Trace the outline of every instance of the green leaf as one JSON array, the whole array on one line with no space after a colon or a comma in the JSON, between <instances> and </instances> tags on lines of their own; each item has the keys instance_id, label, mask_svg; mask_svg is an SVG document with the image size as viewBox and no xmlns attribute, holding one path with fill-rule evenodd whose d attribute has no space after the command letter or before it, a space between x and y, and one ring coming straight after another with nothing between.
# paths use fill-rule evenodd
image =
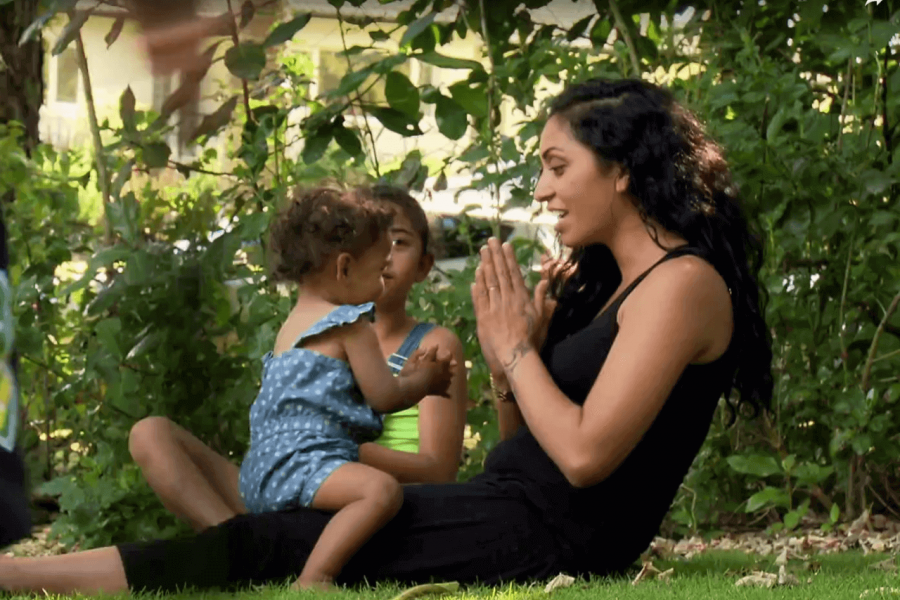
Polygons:
<instances>
[{"instance_id":1,"label":"green leaf","mask_svg":"<svg viewBox=\"0 0 900 600\"><path fill-rule=\"evenodd\" d=\"M783 472L781 468L773 457L760 455L733 455L728 457L727 461L732 469L740 473L752 475L759 477L766 477Z\"/></svg>"},{"instance_id":2,"label":"green leaf","mask_svg":"<svg viewBox=\"0 0 900 600\"><path fill-rule=\"evenodd\" d=\"M429 28L434 21L437 15L434 11L418 19L408 26L401 39L399 45L401 48L406 46L419 35Z\"/></svg>"},{"instance_id":3,"label":"green leaf","mask_svg":"<svg viewBox=\"0 0 900 600\"><path fill-rule=\"evenodd\" d=\"M168 163L169 158L171 154L171 150L167 144L163 142L153 142L143 146L142 158L145 164L148 168L164 168Z\"/></svg>"},{"instance_id":4,"label":"green leaf","mask_svg":"<svg viewBox=\"0 0 900 600\"><path fill-rule=\"evenodd\" d=\"M60 296L67 296L86 287L96 274L99 269L104 266L127 258L131 253L130 249L122 247L113 247L102 250L92 257L86 270L82 277L60 291Z\"/></svg>"},{"instance_id":5,"label":"green leaf","mask_svg":"<svg viewBox=\"0 0 900 600\"><path fill-rule=\"evenodd\" d=\"M596 15L594 14L590 14L577 22L570 28L566 35L566 39L571 42L583 35L591 21Z\"/></svg>"},{"instance_id":6,"label":"green leaf","mask_svg":"<svg viewBox=\"0 0 900 600\"><path fill-rule=\"evenodd\" d=\"M389 130L406 137L416 135L420 135L423 133L419 127L418 122L407 115L392 108L388 108L371 105L364 105L363 108L377 119Z\"/></svg>"},{"instance_id":7,"label":"green leaf","mask_svg":"<svg viewBox=\"0 0 900 600\"><path fill-rule=\"evenodd\" d=\"M129 84L120 97L120 116L125 130L131 133L136 132L136 124L135 120L136 110L136 100L134 94Z\"/></svg>"},{"instance_id":8,"label":"green leaf","mask_svg":"<svg viewBox=\"0 0 900 600\"><path fill-rule=\"evenodd\" d=\"M75 13L74 17L70 16L69 21L64 28L52 49L52 56L60 55L78 35L82 27L93 11L93 9L88 10L80 11Z\"/></svg>"},{"instance_id":9,"label":"green leaf","mask_svg":"<svg viewBox=\"0 0 900 600\"><path fill-rule=\"evenodd\" d=\"M151 257L144 251L137 251L129 257L124 273L125 281L130 285L137 285L146 284L150 272L152 267Z\"/></svg>"},{"instance_id":10,"label":"green leaf","mask_svg":"<svg viewBox=\"0 0 900 600\"><path fill-rule=\"evenodd\" d=\"M795 528L799 524L801 517L800 513L797 511L789 511L785 516L783 520L786 529L791 530Z\"/></svg>"},{"instance_id":11,"label":"green leaf","mask_svg":"<svg viewBox=\"0 0 900 600\"><path fill-rule=\"evenodd\" d=\"M450 86L449 89L452 98L469 114L479 118L483 118L487 116L488 112L487 92L482 88L471 88L467 82L459 82Z\"/></svg>"},{"instance_id":12,"label":"green leaf","mask_svg":"<svg viewBox=\"0 0 900 600\"><path fill-rule=\"evenodd\" d=\"M25 30L19 40L19 45L23 45L33 40L36 34L55 16L60 13L63 13L76 6L77 0L52 0L49 4L48 9L32 22Z\"/></svg>"},{"instance_id":13,"label":"green leaf","mask_svg":"<svg viewBox=\"0 0 900 600\"><path fill-rule=\"evenodd\" d=\"M393 108L412 117L418 116L419 112L420 99L418 90L404 74L396 71L392 71L386 76L385 93L389 105Z\"/></svg>"},{"instance_id":14,"label":"green leaf","mask_svg":"<svg viewBox=\"0 0 900 600\"><path fill-rule=\"evenodd\" d=\"M259 44L248 42L244 42L239 45L231 48L225 53L225 64L229 71L236 77L243 80L257 80L260 76L262 71L266 65L266 56L264 48Z\"/></svg>"},{"instance_id":15,"label":"green leaf","mask_svg":"<svg viewBox=\"0 0 900 600\"><path fill-rule=\"evenodd\" d=\"M866 190L869 194L876 195L883 194L888 187L894 182L894 178L883 171L874 169L867 169L861 174L860 178L864 185Z\"/></svg>"},{"instance_id":16,"label":"green leaf","mask_svg":"<svg viewBox=\"0 0 900 600\"><path fill-rule=\"evenodd\" d=\"M110 203L107 207L108 217L113 230L119 233L125 240L131 244L136 243L138 235L139 208L133 193L128 193L117 202Z\"/></svg>"},{"instance_id":17,"label":"green leaf","mask_svg":"<svg viewBox=\"0 0 900 600\"><path fill-rule=\"evenodd\" d=\"M333 133L334 138L338 145L352 157L359 157L363 152L362 143L358 135L352 130L347 128L342 124L335 127Z\"/></svg>"},{"instance_id":18,"label":"green leaf","mask_svg":"<svg viewBox=\"0 0 900 600\"><path fill-rule=\"evenodd\" d=\"M211 136L230 123L233 113L237 106L238 100L238 96L232 96L229 100L224 103L213 113L205 116L198 127L192 135L189 141L193 141L203 136Z\"/></svg>"},{"instance_id":19,"label":"green leaf","mask_svg":"<svg viewBox=\"0 0 900 600\"><path fill-rule=\"evenodd\" d=\"M468 127L468 121L467 114L459 104L452 99L443 96L437 100L435 115L439 130L443 135L452 140L457 140L464 136Z\"/></svg>"},{"instance_id":20,"label":"green leaf","mask_svg":"<svg viewBox=\"0 0 900 600\"><path fill-rule=\"evenodd\" d=\"M794 475L798 482L807 485L818 485L828 478L835 469L831 466L823 466L812 463L801 463L794 471Z\"/></svg>"},{"instance_id":21,"label":"green leaf","mask_svg":"<svg viewBox=\"0 0 900 600\"><path fill-rule=\"evenodd\" d=\"M766 130L766 135L767 143L773 144L775 141L782 128L790 116L786 107L782 106L777 111L769 123Z\"/></svg>"},{"instance_id":22,"label":"green leaf","mask_svg":"<svg viewBox=\"0 0 900 600\"><path fill-rule=\"evenodd\" d=\"M134 159L130 159L119 169L114 180L113 180L110 192L113 199L118 199L121 195L122 190L127 182L131 179L135 163Z\"/></svg>"},{"instance_id":23,"label":"green leaf","mask_svg":"<svg viewBox=\"0 0 900 600\"><path fill-rule=\"evenodd\" d=\"M786 491L780 488L770 487L766 487L761 491L751 496L747 501L746 512L748 513L773 506L779 506L784 507L788 506L790 500Z\"/></svg>"},{"instance_id":24,"label":"green leaf","mask_svg":"<svg viewBox=\"0 0 900 600\"><path fill-rule=\"evenodd\" d=\"M833 524L837 522L840 516L840 509L836 501L832 506L830 510L829 521Z\"/></svg>"},{"instance_id":25,"label":"green leaf","mask_svg":"<svg viewBox=\"0 0 900 600\"><path fill-rule=\"evenodd\" d=\"M590 33L590 39L595 46L601 46L605 44L609 37L612 30L612 25L609 19L599 19L593 26Z\"/></svg>"},{"instance_id":26,"label":"green leaf","mask_svg":"<svg viewBox=\"0 0 900 600\"><path fill-rule=\"evenodd\" d=\"M114 356L118 357L122 355L116 338L122 330L122 322L117 316L100 321L95 327L95 332L102 347Z\"/></svg>"},{"instance_id":27,"label":"green leaf","mask_svg":"<svg viewBox=\"0 0 900 600\"><path fill-rule=\"evenodd\" d=\"M302 153L302 157L305 164L310 164L320 159L325 153L329 145L333 138L333 128L329 126L320 128L312 133L312 135L307 135L304 141L304 147Z\"/></svg>"},{"instance_id":28,"label":"green leaf","mask_svg":"<svg viewBox=\"0 0 900 600\"><path fill-rule=\"evenodd\" d=\"M484 69L481 63L468 59L463 59L442 55L436 52L430 52L413 55L409 58L416 58L427 63L441 68L456 69L466 69L479 71L483 71Z\"/></svg>"},{"instance_id":29,"label":"green leaf","mask_svg":"<svg viewBox=\"0 0 900 600\"><path fill-rule=\"evenodd\" d=\"M337 88L328 94L329 96L336 97L346 96L355 91L372 75L373 71L371 67L367 67L358 71L352 71L343 76Z\"/></svg>"},{"instance_id":30,"label":"green leaf","mask_svg":"<svg viewBox=\"0 0 900 600\"><path fill-rule=\"evenodd\" d=\"M240 14L240 21L239 26L241 30L247 27L254 17L256 12L256 7L253 0L245 0L241 7Z\"/></svg>"},{"instance_id":31,"label":"green leaf","mask_svg":"<svg viewBox=\"0 0 900 600\"><path fill-rule=\"evenodd\" d=\"M289 21L278 25L269 35L263 43L263 48L270 48L284 43L290 40L311 21L311 13L303 13Z\"/></svg>"},{"instance_id":32,"label":"green leaf","mask_svg":"<svg viewBox=\"0 0 900 600\"><path fill-rule=\"evenodd\" d=\"M368 32L370 37L374 42L381 41L389 40L390 38L389 34L381 30L373 30Z\"/></svg>"},{"instance_id":33,"label":"green leaf","mask_svg":"<svg viewBox=\"0 0 900 600\"><path fill-rule=\"evenodd\" d=\"M116 18L104 39L108 50L114 42L118 39L124 27L125 22L125 18L120 16L121 17Z\"/></svg>"},{"instance_id":34,"label":"green leaf","mask_svg":"<svg viewBox=\"0 0 900 600\"><path fill-rule=\"evenodd\" d=\"M782 459L782 467L785 472L791 472L796 464L796 456L792 454Z\"/></svg>"},{"instance_id":35,"label":"green leaf","mask_svg":"<svg viewBox=\"0 0 900 600\"><path fill-rule=\"evenodd\" d=\"M129 351L126 355L125 359L130 361L139 357L156 346L161 341L163 334L157 330L148 330L148 334L140 336L139 340Z\"/></svg>"},{"instance_id":36,"label":"green leaf","mask_svg":"<svg viewBox=\"0 0 900 600\"><path fill-rule=\"evenodd\" d=\"M872 449L873 443L871 436L867 433L863 433L855 437L854 437L851 444L857 455L865 455Z\"/></svg>"}]
</instances>

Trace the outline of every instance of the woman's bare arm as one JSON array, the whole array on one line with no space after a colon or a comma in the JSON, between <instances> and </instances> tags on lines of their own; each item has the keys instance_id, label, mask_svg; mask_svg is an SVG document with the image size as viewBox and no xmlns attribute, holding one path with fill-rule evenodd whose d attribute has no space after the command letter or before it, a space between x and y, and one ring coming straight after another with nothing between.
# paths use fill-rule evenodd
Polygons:
<instances>
[{"instance_id":1,"label":"woman's bare arm","mask_svg":"<svg viewBox=\"0 0 900 600\"><path fill-rule=\"evenodd\" d=\"M534 436L573 486L582 487L593 485L611 474L633 449L650 426L687 366L716 344L723 353L731 334L731 303L724 282L712 266L698 259L688 257L661 264L631 295L620 310L620 328L607 358L583 406L574 405L556 386L536 351L529 349L505 360L505 370L523 416Z\"/></svg>"},{"instance_id":2,"label":"woman's bare arm","mask_svg":"<svg viewBox=\"0 0 900 600\"><path fill-rule=\"evenodd\" d=\"M496 354L495 359L501 364L528 427L540 445L574 487L594 485L612 473L637 444L652 423L689 363L711 361L725 352L732 336L733 320L730 295L723 279L709 263L693 256L676 258L658 266L618 309L619 332L582 407L572 402L555 384L531 340L542 314L525 286L511 247L492 238L483 250L472 294L481 341Z\"/></svg>"}]
</instances>

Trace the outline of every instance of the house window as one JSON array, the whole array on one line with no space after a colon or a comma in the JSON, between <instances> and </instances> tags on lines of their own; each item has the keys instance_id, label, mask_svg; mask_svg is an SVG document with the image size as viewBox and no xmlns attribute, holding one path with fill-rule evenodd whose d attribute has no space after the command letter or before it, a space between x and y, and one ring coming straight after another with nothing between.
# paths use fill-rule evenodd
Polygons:
<instances>
[{"instance_id":1,"label":"house window","mask_svg":"<svg viewBox=\"0 0 900 600\"><path fill-rule=\"evenodd\" d=\"M76 103L78 99L79 81L79 71L77 58L75 48L68 48L56 57L56 85L54 101L60 103Z\"/></svg>"},{"instance_id":2,"label":"house window","mask_svg":"<svg viewBox=\"0 0 900 600\"><path fill-rule=\"evenodd\" d=\"M349 57L351 66L348 66L347 57L340 52L320 51L318 67L318 93L323 94L337 89L342 78L350 71L357 71L383 59L385 55L372 51L355 54ZM379 75L373 74L359 86L358 91L369 90L362 96L363 102L383 105L387 104L385 92L385 83L384 76L372 87L372 83ZM411 73L410 61L407 61L397 66L393 70L410 77Z\"/></svg>"}]
</instances>

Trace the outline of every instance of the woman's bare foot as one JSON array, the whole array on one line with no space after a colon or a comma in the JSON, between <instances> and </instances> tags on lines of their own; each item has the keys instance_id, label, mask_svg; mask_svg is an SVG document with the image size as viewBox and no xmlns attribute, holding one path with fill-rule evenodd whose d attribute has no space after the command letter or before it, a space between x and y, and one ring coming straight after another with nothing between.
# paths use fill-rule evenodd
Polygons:
<instances>
[{"instance_id":1,"label":"woman's bare foot","mask_svg":"<svg viewBox=\"0 0 900 600\"><path fill-rule=\"evenodd\" d=\"M309 589L323 591L336 591L337 589L331 577L321 576L301 576L291 587L292 590L296 591Z\"/></svg>"}]
</instances>

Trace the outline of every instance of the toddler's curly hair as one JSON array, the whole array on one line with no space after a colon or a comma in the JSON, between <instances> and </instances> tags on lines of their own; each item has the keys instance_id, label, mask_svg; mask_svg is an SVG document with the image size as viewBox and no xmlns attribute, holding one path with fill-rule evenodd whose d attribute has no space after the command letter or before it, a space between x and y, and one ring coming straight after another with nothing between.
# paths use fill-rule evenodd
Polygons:
<instances>
[{"instance_id":1,"label":"toddler's curly hair","mask_svg":"<svg viewBox=\"0 0 900 600\"><path fill-rule=\"evenodd\" d=\"M345 191L331 187L318 187L310 190L296 190L291 201L272 221L269 232L269 247L272 259L271 276L274 281L301 283L306 276L320 271L336 253L347 252L357 257L373 246L386 234L393 220L393 213L388 209L366 198L365 194Z\"/></svg>"}]
</instances>

